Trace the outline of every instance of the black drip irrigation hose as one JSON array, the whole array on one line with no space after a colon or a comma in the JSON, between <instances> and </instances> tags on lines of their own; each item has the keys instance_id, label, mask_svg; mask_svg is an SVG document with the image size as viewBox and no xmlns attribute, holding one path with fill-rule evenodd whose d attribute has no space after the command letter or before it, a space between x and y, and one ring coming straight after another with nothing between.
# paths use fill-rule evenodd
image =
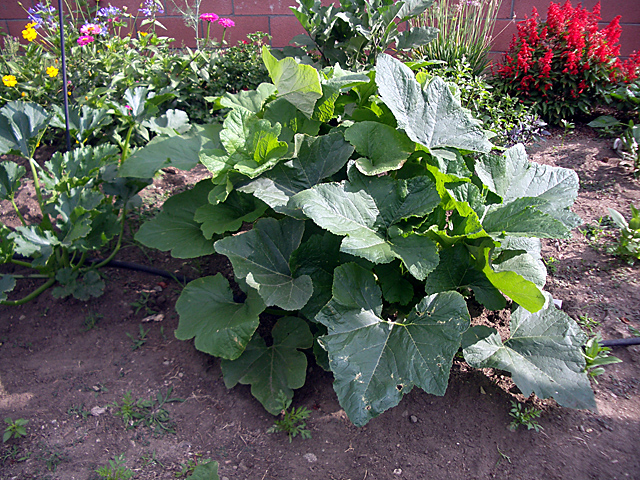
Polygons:
<instances>
[{"instance_id":1,"label":"black drip irrigation hose","mask_svg":"<svg viewBox=\"0 0 640 480\"><path fill-rule=\"evenodd\" d=\"M187 284L194 279L176 273L172 273L164 270L129 262L114 260L111 261L102 267L108 267L132 270L159 276L176 281L183 284ZM88 259L85 263L94 264L98 264L105 260L101 259Z\"/></svg>"},{"instance_id":2,"label":"black drip irrigation hose","mask_svg":"<svg viewBox=\"0 0 640 480\"><path fill-rule=\"evenodd\" d=\"M600 345L607 347L616 347L627 346L640 345L640 337L633 337L631 338L616 339L608 340L604 340L600 342L599 341Z\"/></svg>"}]
</instances>

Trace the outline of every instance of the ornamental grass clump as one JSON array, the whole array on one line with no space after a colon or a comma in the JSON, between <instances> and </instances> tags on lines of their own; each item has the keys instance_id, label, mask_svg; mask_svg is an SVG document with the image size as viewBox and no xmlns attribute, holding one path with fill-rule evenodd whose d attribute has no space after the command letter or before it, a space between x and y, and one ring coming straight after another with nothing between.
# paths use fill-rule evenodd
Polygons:
<instances>
[{"instance_id":1,"label":"ornamental grass clump","mask_svg":"<svg viewBox=\"0 0 640 480\"><path fill-rule=\"evenodd\" d=\"M442 60L453 66L458 61L464 59L471 64L474 75L480 75L486 68L488 64L487 54L490 49L497 14L501 4L501 0L439 0L412 22L415 26L434 27L438 28L438 34L435 39L414 51L414 57L436 60Z\"/></svg>"},{"instance_id":2,"label":"ornamental grass clump","mask_svg":"<svg viewBox=\"0 0 640 480\"><path fill-rule=\"evenodd\" d=\"M519 22L508 52L496 70L496 85L500 91L516 95L526 104L530 105L547 120L557 124L563 119L569 119L581 112L588 114L592 108L594 100L602 95L608 86L631 82L638 77L640 64L640 53L635 53L623 63L618 57L620 50L619 38L621 33L620 16L615 17L608 26L599 30L600 14L600 3L596 4L591 12L579 5L574 8L569 0L564 5L551 3L548 9L546 21L542 21L534 7L531 17Z\"/></svg>"}]
</instances>

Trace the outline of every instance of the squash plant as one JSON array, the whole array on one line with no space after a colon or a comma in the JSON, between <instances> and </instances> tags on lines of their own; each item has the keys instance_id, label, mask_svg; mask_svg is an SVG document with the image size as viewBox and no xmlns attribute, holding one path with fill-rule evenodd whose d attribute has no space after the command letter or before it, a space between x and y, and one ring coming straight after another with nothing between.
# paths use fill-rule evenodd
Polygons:
<instances>
[{"instance_id":1,"label":"squash plant","mask_svg":"<svg viewBox=\"0 0 640 480\"><path fill-rule=\"evenodd\" d=\"M374 71L353 74L335 66L320 71L289 58L277 61L265 47L262 55L274 84L261 84L256 90L224 95L215 100L217 107L228 109L223 124L209 125L195 137L160 136L124 163L121 175L147 177L169 162L188 169L200 162L211 172L212 177L169 199L158 216L142 226L135 238L147 246L171 251L178 258L192 258L216 252L230 258L236 286L219 274L194 280L185 287L176 305L180 318L176 338L195 339L195 348L221 358L225 385L250 384L253 395L274 415L290 404L294 391L305 383L308 353L313 352L319 365L333 372L337 397L354 425L362 425L400 401L415 385L437 396L445 393L454 355L461 349L470 366L508 370L523 393L555 398L560 404L577 408L596 408L580 346L587 340L573 320L557 309L543 290L547 274L540 256L540 238L567 238L580 220L569 209L577 196L578 178L573 171L529 162L521 144L496 155L480 124L461 107L452 88L439 78L416 77L408 67L388 55L379 55ZM512 301L511 337L503 342L495 329L471 326L466 300L472 296L489 310L503 309ZM267 334L274 313L280 317Z\"/></svg>"},{"instance_id":2,"label":"squash plant","mask_svg":"<svg viewBox=\"0 0 640 480\"><path fill-rule=\"evenodd\" d=\"M48 125L64 129L65 121L32 102L12 101L0 109L0 154L9 153L23 158L30 171L40 212L31 217L24 217L16 201L16 194L28 169L10 160L0 161L0 199L10 202L21 224L12 228L0 222L0 264L10 263L20 267L18 273L0 275L0 305L17 305L28 302L51 287L54 298L72 296L81 300L101 296L105 285L97 270L110 262L121 248L127 211L140 200L137 193L149 184L151 180L118 176L121 161L129 155L132 133L136 131L148 137L150 131L175 133L189 129L185 112L170 109L160 116L158 105L173 96L170 92L157 95L144 87L125 91L126 105L111 104L111 109L73 108L70 113L70 133L75 137L78 148L64 153L57 152L41 166L33 158ZM127 128L124 139L118 135L116 127L112 135L119 147L107 143L96 146L84 145L90 138L113 123L113 116L120 118ZM8 298L20 279L34 279L41 283L20 299ZM103 260L92 261L89 254L109 246L113 247Z\"/></svg>"}]
</instances>

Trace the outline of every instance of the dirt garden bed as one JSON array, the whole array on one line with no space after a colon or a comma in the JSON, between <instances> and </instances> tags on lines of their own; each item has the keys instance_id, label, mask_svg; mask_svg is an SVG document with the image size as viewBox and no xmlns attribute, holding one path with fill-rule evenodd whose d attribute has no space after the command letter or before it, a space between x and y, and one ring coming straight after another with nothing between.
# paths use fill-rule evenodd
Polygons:
<instances>
[{"instance_id":1,"label":"dirt garden bed","mask_svg":"<svg viewBox=\"0 0 640 480\"><path fill-rule=\"evenodd\" d=\"M436 397L414 389L398 406L373 420L364 428L351 426L332 391L332 376L310 362L307 384L295 394L293 405L309 408L311 439L295 438L291 444L286 435L266 433L274 420L251 395L248 387L225 388L218 360L195 350L192 343L176 340L173 334L179 320L173 308L181 286L160 277L119 269L105 269L106 293L95 301L54 300L48 292L25 306L0 308L0 417L28 419L27 436L0 445L0 479L83 480L100 478L94 470L121 454L137 479L172 479L189 461L218 460L221 479L348 480L427 479L609 479L640 478L640 346L614 350L623 363L609 366L595 385L598 414L558 407L553 401L527 400L542 410L541 431L509 430L511 400L526 400L501 372L475 370L456 359L445 397ZM577 230L571 240L545 242L543 253L550 270L547 288L562 304L562 310L607 338L631 337L630 326L640 330L640 270L596 247L606 241L596 224L610 206L627 215L630 203L640 204L640 186L610 149L611 141L595 138L590 129L579 129L563 138L559 133L529 149L533 161L576 169L582 186L574 210L590 228L591 238ZM232 270L224 257L212 256L200 262L178 261L163 253L142 248L130 239L118 258L183 274L191 278ZM127 428L117 408L105 406L122 403L128 391L133 399L153 399L158 414L158 394L184 399L161 406L169 414L146 426ZM166 173L146 197L150 207L166 199L165 192L193 182L197 174ZM9 205L0 205L2 217L11 222ZM487 321L504 321L501 315L491 314ZM29 195L28 184L21 195Z\"/></svg>"}]
</instances>

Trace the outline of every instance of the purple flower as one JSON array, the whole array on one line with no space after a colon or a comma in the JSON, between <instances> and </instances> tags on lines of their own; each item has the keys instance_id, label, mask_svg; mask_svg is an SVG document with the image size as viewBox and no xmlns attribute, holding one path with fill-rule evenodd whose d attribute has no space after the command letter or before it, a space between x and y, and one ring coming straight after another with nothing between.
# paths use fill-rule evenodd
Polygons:
<instances>
[{"instance_id":1,"label":"purple flower","mask_svg":"<svg viewBox=\"0 0 640 480\"><path fill-rule=\"evenodd\" d=\"M157 0L145 0L143 7L138 10L146 16L155 16L155 14L163 14L164 12Z\"/></svg>"},{"instance_id":2,"label":"purple flower","mask_svg":"<svg viewBox=\"0 0 640 480\"><path fill-rule=\"evenodd\" d=\"M34 8L27 9L28 17L31 22L37 24L33 27L36 29L40 28L45 22L48 23L49 27L55 28L57 26L56 19L56 11L54 7L45 5L39 2Z\"/></svg>"},{"instance_id":3,"label":"purple flower","mask_svg":"<svg viewBox=\"0 0 640 480\"><path fill-rule=\"evenodd\" d=\"M78 45L83 46L87 45L87 44L92 42L95 40L93 36L88 35L84 35L84 36L79 37L77 41Z\"/></svg>"},{"instance_id":4,"label":"purple flower","mask_svg":"<svg viewBox=\"0 0 640 480\"><path fill-rule=\"evenodd\" d=\"M214 13L204 13L200 15L200 19L204 21L211 22L215 22L219 20L219 16Z\"/></svg>"},{"instance_id":5,"label":"purple flower","mask_svg":"<svg viewBox=\"0 0 640 480\"><path fill-rule=\"evenodd\" d=\"M235 22L228 18L220 18L218 21L219 24L225 28L235 27Z\"/></svg>"}]
</instances>

